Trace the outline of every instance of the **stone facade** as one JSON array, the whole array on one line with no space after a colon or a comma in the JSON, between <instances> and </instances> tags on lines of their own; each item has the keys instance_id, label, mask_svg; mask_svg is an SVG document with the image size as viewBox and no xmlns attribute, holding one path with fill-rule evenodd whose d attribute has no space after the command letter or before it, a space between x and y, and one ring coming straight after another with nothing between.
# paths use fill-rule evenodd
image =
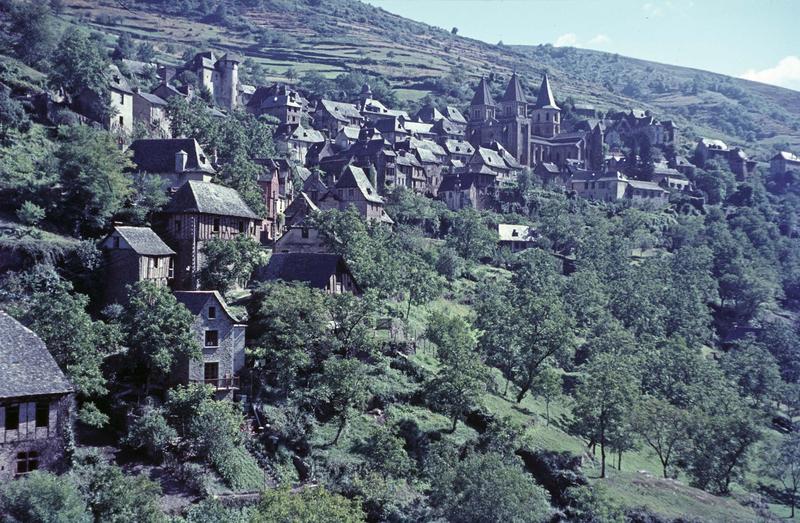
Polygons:
<instances>
[{"instance_id":1,"label":"stone facade","mask_svg":"<svg viewBox=\"0 0 800 523\"><path fill-rule=\"evenodd\" d=\"M7 481L36 469L59 471L64 465L64 450L71 437L73 399L71 395L56 396L45 395L29 397L0 400L0 483Z\"/></svg>"},{"instance_id":2,"label":"stone facade","mask_svg":"<svg viewBox=\"0 0 800 523\"><path fill-rule=\"evenodd\" d=\"M239 322L229 311L221 295L215 291L179 291L174 294L178 301L184 304L195 317L193 330L203 351L202 361L194 360L185 361L180 363L174 377L178 383L203 383L214 387L218 397L231 397L239 385L238 375L245 363L245 325Z\"/></svg>"}]
</instances>

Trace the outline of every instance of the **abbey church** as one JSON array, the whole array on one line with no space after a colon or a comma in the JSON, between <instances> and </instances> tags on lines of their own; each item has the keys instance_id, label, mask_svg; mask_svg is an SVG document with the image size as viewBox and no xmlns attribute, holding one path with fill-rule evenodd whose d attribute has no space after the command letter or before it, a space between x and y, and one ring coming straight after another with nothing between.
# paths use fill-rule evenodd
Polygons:
<instances>
[{"instance_id":1,"label":"abbey church","mask_svg":"<svg viewBox=\"0 0 800 523\"><path fill-rule=\"evenodd\" d=\"M603 133L599 125L590 130L577 130L573 132L561 132L561 110L556 103L547 74L544 74L535 104L529 104L518 76L514 72L501 99L496 103L491 94L486 79L482 78L470 104L467 138L473 146L478 147L497 142L513 155L520 164L531 167L544 163L551 163L563 168L570 160L582 163L589 169L596 167L592 163L592 150L603 151Z\"/></svg>"}]
</instances>

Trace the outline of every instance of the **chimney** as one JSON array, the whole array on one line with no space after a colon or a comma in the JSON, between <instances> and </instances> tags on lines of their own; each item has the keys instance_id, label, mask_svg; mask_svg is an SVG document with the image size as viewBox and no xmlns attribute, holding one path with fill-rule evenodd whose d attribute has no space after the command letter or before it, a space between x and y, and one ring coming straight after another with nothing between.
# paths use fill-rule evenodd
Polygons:
<instances>
[{"instance_id":1,"label":"chimney","mask_svg":"<svg viewBox=\"0 0 800 523\"><path fill-rule=\"evenodd\" d=\"M181 150L175 154L175 173L181 173L185 171L188 158L188 154L185 151Z\"/></svg>"}]
</instances>

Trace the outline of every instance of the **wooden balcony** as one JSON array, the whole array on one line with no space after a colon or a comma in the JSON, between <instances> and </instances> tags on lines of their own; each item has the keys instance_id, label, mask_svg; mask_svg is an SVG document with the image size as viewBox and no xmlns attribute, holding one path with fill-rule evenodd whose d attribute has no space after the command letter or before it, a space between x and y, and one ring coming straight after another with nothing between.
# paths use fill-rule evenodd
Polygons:
<instances>
[{"instance_id":1,"label":"wooden balcony","mask_svg":"<svg viewBox=\"0 0 800 523\"><path fill-rule=\"evenodd\" d=\"M224 377L200 380L190 380L191 383L201 383L212 386L217 391L239 389L239 376L234 376L232 377Z\"/></svg>"}]
</instances>

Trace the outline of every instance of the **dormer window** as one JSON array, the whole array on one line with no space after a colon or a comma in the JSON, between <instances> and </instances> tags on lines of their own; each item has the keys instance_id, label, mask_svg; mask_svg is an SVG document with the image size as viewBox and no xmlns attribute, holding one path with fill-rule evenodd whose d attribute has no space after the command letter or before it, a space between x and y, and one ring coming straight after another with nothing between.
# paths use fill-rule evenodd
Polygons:
<instances>
[{"instance_id":1,"label":"dormer window","mask_svg":"<svg viewBox=\"0 0 800 523\"><path fill-rule=\"evenodd\" d=\"M217 315L217 311L216 307L212 306L211 305L208 309L208 319L216 319Z\"/></svg>"}]
</instances>

